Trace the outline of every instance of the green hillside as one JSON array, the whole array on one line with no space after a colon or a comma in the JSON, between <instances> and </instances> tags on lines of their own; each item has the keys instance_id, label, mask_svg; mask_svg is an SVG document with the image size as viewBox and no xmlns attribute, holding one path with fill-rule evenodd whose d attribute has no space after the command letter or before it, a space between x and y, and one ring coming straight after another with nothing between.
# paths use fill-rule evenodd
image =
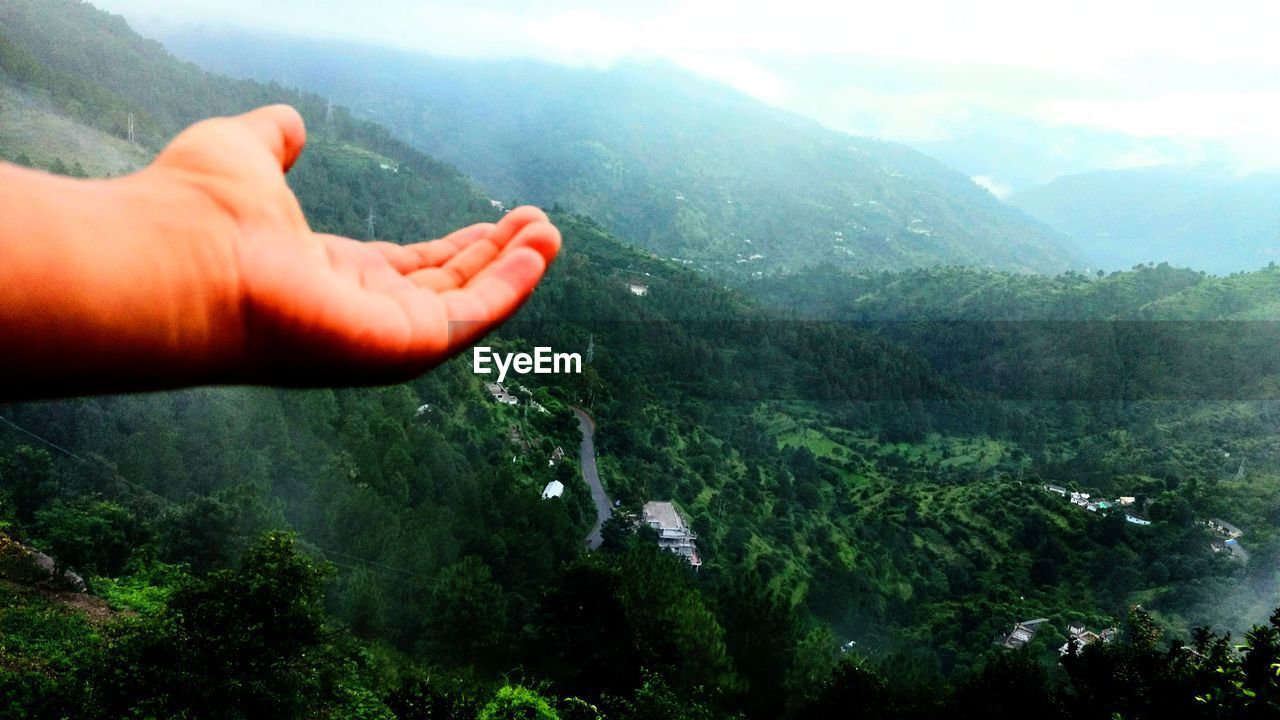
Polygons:
<instances>
[{"instance_id":1,"label":"green hillside","mask_svg":"<svg viewBox=\"0 0 1280 720\"><path fill-rule=\"evenodd\" d=\"M143 148L99 130L74 121L61 114L43 98L29 90L11 85L0 85L0 157L10 162L18 162L44 168L54 165L57 160L79 162L81 171L90 176L99 177L124 174L142 167L150 158L150 153Z\"/></svg>"},{"instance_id":2,"label":"green hillside","mask_svg":"<svg viewBox=\"0 0 1280 720\"><path fill-rule=\"evenodd\" d=\"M1268 273L1218 280L1161 266L1099 278L950 269L852 276L835 270L754 282L760 301L711 281L696 269L632 249L592 217L556 212L565 250L527 306L489 342L499 349L593 350L582 375L528 376L508 383L521 402L496 403L463 357L399 387L305 391L223 388L0 406L0 717L139 717L614 718L1026 717L1061 718L1264 717L1280 694L1270 663L1280 660L1274 625L1251 631L1243 655L1201 625L1238 632L1266 621L1277 596L1277 409L1270 397L1119 396L1071 358L1129 359L1125 346L1062 355L1038 333L937 332L936 318L1125 318L1158 312L1219 319L1268 312ZM455 170L423 155L315 96L210 75L176 61L112 17L73 0L26 0L0 6L4 81L39 102L49 120L118 148L120 110L148 122L141 144L150 152L189 119L279 99L301 106L313 141L290 178L315 229L361 235L372 204L380 237L409 241L491 213L489 203ZM572 406L591 413L602 483L619 505L598 552L582 549L595 516L576 456L580 434ZM653 533L628 523L648 500L674 501L698 535L701 570L657 549ZM1075 622L1120 635L1059 660L1058 648ZM1017 362L1023 394L1015 397L980 371L989 360ZM1049 484L1133 503L1091 512L1044 488ZM84 578L88 593L73 592L34 562L33 547ZM1257 342L1245 354L1256 390L1280 375ZM1220 517L1243 528L1244 561L1203 523ZM1133 387L1169 391L1167 367L1135 364ZM1001 646L1015 622L1045 619L1023 651ZM1203 335L1209 359L1240 348L1238 332ZM48 140L35 133L5 151L34 158ZM1060 399L1063 386L1111 394ZM541 499L551 479L565 483L561 499ZM62 158L90 169L91 156Z\"/></svg>"},{"instance_id":3,"label":"green hillside","mask_svg":"<svg viewBox=\"0 0 1280 720\"><path fill-rule=\"evenodd\" d=\"M298 86L325 93L377 120L424 151L457 164L499 199L554 204L597 218L626 241L731 276L828 264L851 268L897 268L957 264L1054 273L1080 264L1065 238L997 200L963 176L906 147L835 133L669 66L624 64L607 71L573 70L520 62L464 62L278 37L207 35L168 39L177 52L215 70Z\"/></svg>"}]
</instances>

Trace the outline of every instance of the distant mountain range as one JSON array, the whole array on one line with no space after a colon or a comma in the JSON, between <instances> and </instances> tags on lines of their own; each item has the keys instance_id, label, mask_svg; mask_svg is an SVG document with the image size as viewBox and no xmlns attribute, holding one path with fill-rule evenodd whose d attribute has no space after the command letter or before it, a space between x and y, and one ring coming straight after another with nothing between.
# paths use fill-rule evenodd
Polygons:
<instances>
[{"instance_id":1,"label":"distant mountain range","mask_svg":"<svg viewBox=\"0 0 1280 720\"><path fill-rule=\"evenodd\" d=\"M606 71L567 68L520 61L462 61L326 42L204 33L166 38L169 49L212 70L262 80L273 80L325 94L386 126L423 151L457 165L500 201L521 200L588 213L634 244L723 274L744 275L830 264L854 269L960 265L1052 273L1084 265L1065 236L1007 206L964 176L907 147L849 136L769 107L735 91L663 64L625 64Z\"/></svg>"},{"instance_id":2,"label":"distant mountain range","mask_svg":"<svg viewBox=\"0 0 1280 720\"><path fill-rule=\"evenodd\" d=\"M1100 171L1068 176L1012 194L1009 201L1026 212L1073 237L1086 255L1106 269L1126 269L1139 263L1163 261L1219 274L1258 269L1280 258L1280 174L1261 174L1239 177L1217 169L1160 167L1130 170Z\"/></svg>"}]
</instances>

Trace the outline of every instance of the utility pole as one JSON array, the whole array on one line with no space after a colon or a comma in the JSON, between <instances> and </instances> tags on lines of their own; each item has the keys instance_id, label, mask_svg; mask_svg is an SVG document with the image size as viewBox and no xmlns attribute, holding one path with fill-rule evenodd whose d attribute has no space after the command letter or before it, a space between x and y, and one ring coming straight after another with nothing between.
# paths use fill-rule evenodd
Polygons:
<instances>
[{"instance_id":1,"label":"utility pole","mask_svg":"<svg viewBox=\"0 0 1280 720\"><path fill-rule=\"evenodd\" d=\"M136 144L135 127L135 118L134 113L130 112L127 117L127 139L129 143Z\"/></svg>"},{"instance_id":2,"label":"utility pole","mask_svg":"<svg viewBox=\"0 0 1280 720\"><path fill-rule=\"evenodd\" d=\"M588 347L585 352L585 361L588 365L593 361L594 355L594 332L590 335Z\"/></svg>"},{"instance_id":3,"label":"utility pole","mask_svg":"<svg viewBox=\"0 0 1280 720\"><path fill-rule=\"evenodd\" d=\"M368 240L373 240L375 236L375 231L376 221L372 206L370 204L368 215L366 219L367 225Z\"/></svg>"},{"instance_id":4,"label":"utility pole","mask_svg":"<svg viewBox=\"0 0 1280 720\"><path fill-rule=\"evenodd\" d=\"M327 103L326 112L325 118L327 123L331 124L333 121L333 102L330 98Z\"/></svg>"}]
</instances>

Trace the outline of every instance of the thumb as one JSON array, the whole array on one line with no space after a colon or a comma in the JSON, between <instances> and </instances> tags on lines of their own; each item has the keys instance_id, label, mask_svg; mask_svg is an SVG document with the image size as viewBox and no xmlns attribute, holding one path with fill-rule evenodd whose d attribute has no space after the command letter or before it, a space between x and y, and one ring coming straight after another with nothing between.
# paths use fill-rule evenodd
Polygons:
<instances>
[{"instance_id":1,"label":"thumb","mask_svg":"<svg viewBox=\"0 0 1280 720\"><path fill-rule=\"evenodd\" d=\"M293 107L283 104L278 104L257 108L232 119L241 123L270 150L280 163L282 170L288 171L301 153L306 141L306 132L303 119Z\"/></svg>"}]
</instances>

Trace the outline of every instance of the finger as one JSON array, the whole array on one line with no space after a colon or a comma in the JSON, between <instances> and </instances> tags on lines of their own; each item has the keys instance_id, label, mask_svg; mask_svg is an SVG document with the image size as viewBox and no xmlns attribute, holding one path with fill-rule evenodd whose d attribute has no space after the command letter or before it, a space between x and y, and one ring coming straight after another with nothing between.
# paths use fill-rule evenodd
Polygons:
<instances>
[{"instance_id":1,"label":"finger","mask_svg":"<svg viewBox=\"0 0 1280 720\"><path fill-rule=\"evenodd\" d=\"M539 253L548 265L554 260L558 253L562 244L561 234L557 227L548 221L534 222L525 227L520 234L507 245L503 252L509 252L518 247L526 247Z\"/></svg>"},{"instance_id":2,"label":"finger","mask_svg":"<svg viewBox=\"0 0 1280 720\"><path fill-rule=\"evenodd\" d=\"M428 268L411 273L407 276L419 286L441 292L462 287L497 258L504 247L530 247L541 254L546 250L548 229L551 225L545 221L534 221L519 228L512 240L508 241L503 238L512 229L512 225L505 226L501 223L489 237L482 241L472 243L439 267ZM544 264L548 261L544 254ZM555 235L558 242L558 231Z\"/></svg>"},{"instance_id":3,"label":"finger","mask_svg":"<svg viewBox=\"0 0 1280 720\"><path fill-rule=\"evenodd\" d=\"M286 171L290 169L302 151L306 140L305 124L299 113L289 105L277 104L256 109L233 118L242 124L267 147L280 163L282 170Z\"/></svg>"},{"instance_id":4,"label":"finger","mask_svg":"<svg viewBox=\"0 0 1280 720\"><path fill-rule=\"evenodd\" d=\"M450 325L449 346L451 353L473 343L495 326L510 317L530 295L546 270L547 263L540 253L528 248L518 248L502 254L499 260L462 288L441 293L440 298L444 302Z\"/></svg>"},{"instance_id":5,"label":"finger","mask_svg":"<svg viewBox=\"0 0 1280 720\"><path fill-rule=\"evenodd\" d=\"M495 225L491 223L479 223L458 230L441 239L405 245L379 241L366 243L379 251L400 272L406 274L421 269L441 265L467 246L486 237L494 231Z\"/></svg>"}]
</instances>

